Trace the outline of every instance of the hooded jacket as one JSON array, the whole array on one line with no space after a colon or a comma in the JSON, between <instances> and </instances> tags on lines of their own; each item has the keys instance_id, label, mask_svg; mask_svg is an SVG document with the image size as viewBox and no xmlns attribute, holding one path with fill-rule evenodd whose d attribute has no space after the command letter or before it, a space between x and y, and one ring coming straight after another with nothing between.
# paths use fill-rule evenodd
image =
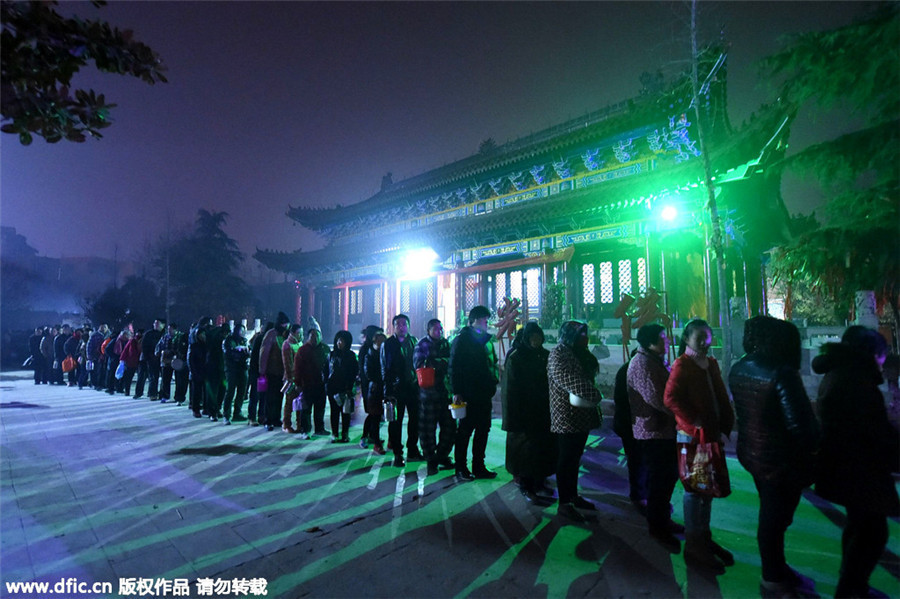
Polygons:
<instances>
[{"instance_id":1,"label":"hooded jacket","mask_svg":"<svg viewBox=\"0 0 900 599\"><path fill-rule=\"evenodd\" d=\"M877 364L872 356L842 343L831 343L823 345L823 353L812 360L813 371L825 375L820 385L817 400L822 429L822 446L817 473L815 491L823 498L845 506L851 506L889 516L900 516L900 505L892 474L900 469L900 441L897 430L890 425L882 394L878 386L883 380Z\"/></svg>"}]
</instances>

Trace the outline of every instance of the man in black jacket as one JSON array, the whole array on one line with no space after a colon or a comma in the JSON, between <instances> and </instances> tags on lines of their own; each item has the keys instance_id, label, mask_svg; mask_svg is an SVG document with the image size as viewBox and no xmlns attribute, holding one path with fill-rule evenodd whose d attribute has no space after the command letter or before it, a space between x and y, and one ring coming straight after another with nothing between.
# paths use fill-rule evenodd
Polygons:
<instances>
[{"instance_id":1,"label":"man in black jacket","mask_svg":"<svg viewBox=\"0 0 900 599\"><path fill-rule=\"evenodd\" d=\"M486 306L476 306L470 311L468 319L469 326L464 327L452 342L449 363L449 372L454 404L466 403L466 417L459 420L455 446L456 479L460 482L470 481L476 478L492 479L498 475L485 467L485 454L491 422L492 400L497 388L497 359L491 341L492 337L487 330L487 322L491 312ZM466 467L469 439L473 432L472 451L472 472Z\"/></svg>"},{"instance_id":2,"label":"man in black jacket","mask_svg":"<svg viewBox=\"0 0 900 599\"><path fill-rule=\"evenodd\" d=\"M380 350L381 368L384 390L384 400L394 402L396 407L396 419L388 424L389 444L394 453L393 466L398 467L405 466L401 436L404 412L408 412L407 440L407 458L411 461L422 461L423 458L417 446L418 438L418 389L413 364L413 360L417 339L409 333L409 318L404 314L399 314L392 319L394 334L385 341Z\"/></svg>"},{"instance_id":3,"label":"man in black jacket","mask_svg":"<svg viewBox=\"0 0 900 599\"><path fill-rule=\"evenodd\" d=\"M149 379L148 396L151 401L159 400L160 357L156 354L156 347L162 336L166 326L166 321L162 319L153 320L152 328L145 332L141 340L141 353L134 398L140 398L143 394L145 381Z\"/></svg>"}]
</instances>

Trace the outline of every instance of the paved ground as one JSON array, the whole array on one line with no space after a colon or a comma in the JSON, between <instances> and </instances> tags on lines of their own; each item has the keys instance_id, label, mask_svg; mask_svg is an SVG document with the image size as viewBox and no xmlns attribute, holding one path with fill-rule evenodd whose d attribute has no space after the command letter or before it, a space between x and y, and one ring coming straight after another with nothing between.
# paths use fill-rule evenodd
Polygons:
<instances>
[{"instance_id":1,"label":"paved ground","mask_svg":"<svg viewBox=\"0 0 900 599\"><path fill-rule=\"evenodd\" d=\"M524 503L502 466L505 436L495 420L488 449L489 465L501 473L497 480L455 485L449 473L426 478L424 464L414 463L401 470L355 445L331 445L324 439L304 442L279 432L194 419L185 407L62 387L34 386L25 373L6 373L0 383L0 425L3 437L0 489L0 597L46 595L10 592L9 582L75 580L112 583L108 597L141 596L136 588L122 587L119 579L188 580L189 596L255 596L249 580L263 578L270 597L758 597L759 563L755 542L756 495L749 477L731 457L734 494L713 504L713 523L716 539L735 552L738 563L721 576L710 576L686 567L682 555L671 555L646 536L644 522L624 497L627 486L617 438L604 428L590 439L581 480L584 495L598 503L597 517L586 525L574 525L555 516L555 508L539 509ZM841 511L807 493L789 535L788 561L814 579L821 596L832 595L839 563ZM890 547L871 582L893 596L900 596L900 526L892 520ZM218 591L204 592L203 581L219 582ZM674 499L676 520L681 516L680 487ZM161 588L143 596L175 596ZM67 591L53 596L100 596Z\"/></svg>"}]
</instances>

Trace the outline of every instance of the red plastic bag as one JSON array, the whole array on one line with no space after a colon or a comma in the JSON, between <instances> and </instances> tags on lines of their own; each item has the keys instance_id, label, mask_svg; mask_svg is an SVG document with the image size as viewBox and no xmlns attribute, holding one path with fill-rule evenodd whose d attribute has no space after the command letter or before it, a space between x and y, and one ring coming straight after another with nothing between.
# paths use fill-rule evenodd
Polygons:
<instances>
[{"instance_id":1,"label":"red plastic bag","mask_svg":"<svg viewBox=\"0 0 900 599\"><path fill-rule=\"evenodd\" d=\"M717 441L707 442L701 427L699 442L683 443L678 443L678 461L679 477L686 491L714 497L727 497L731 492L730 481L723 446Z\"/></svg>"}]
</instances>

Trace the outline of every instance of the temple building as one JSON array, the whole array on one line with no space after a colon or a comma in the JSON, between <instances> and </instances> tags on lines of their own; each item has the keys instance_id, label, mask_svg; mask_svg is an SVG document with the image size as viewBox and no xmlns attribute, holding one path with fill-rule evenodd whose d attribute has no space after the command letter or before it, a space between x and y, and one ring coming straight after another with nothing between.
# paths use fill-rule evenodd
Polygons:
<instances>
[{"instance_id":1,"label":"temple building","mask_svg":"<svg viewBox=\"0 0 900 599\"><path fill-rule=\"evenodd\" d=\"M335 208L290 207L286 216L327 238L327 247L314 251L278 252L260 249L254 256L265 265L292 275L298 286L298 315L317 317L327 340L339 329L358 331L370 323L388 327L394 314L409 314L413 333L421 337L427 319L439 317L448 329L458 326L469 309L480 303L496 309L505 297L521 299L523 314L555 326L561 316L586 319L593 327L618 326L611 320L623 294L639 296L652 287L660 293L661 310L680 323L696 315L718 324L719 310L714 258L708 248L710 232L703 158L688 75L624 101L500 146L489 140L472 156L398 182L386 175L378 193L359 203L341 206L343 198L334 197ZM792 116L779 106L764 106L738 129L727 118L726 54L714 50L700 65L700 110L713 176L716 201L725 232L728 296L750 314L765 312L765 253L786 233L788 216L780 195L780 175L769 167L782 157Z\"/></svg>"}]
</instances>

